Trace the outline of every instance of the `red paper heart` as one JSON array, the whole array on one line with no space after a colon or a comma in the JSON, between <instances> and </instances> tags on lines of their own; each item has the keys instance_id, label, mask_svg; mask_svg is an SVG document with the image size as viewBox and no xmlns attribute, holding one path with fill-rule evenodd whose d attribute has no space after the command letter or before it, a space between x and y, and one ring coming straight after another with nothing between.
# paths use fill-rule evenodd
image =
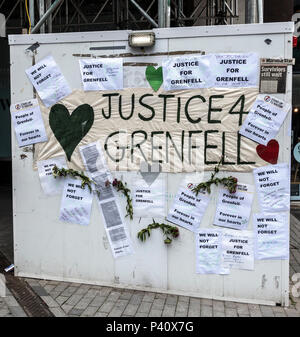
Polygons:
<instances>
[{"instance_id":1,"label":"red paper heart","mask_svg":"<svg viewBox=\"0 0 300 337\"><path fill-rule=\"evenodd\" d=\"M273 139L268 142L267 146L259 144L256 148L256 151L260 158L261 158L265 161L271 164L276 164L278 159L279 147L279 143L274 139Z\"/></svg>"}]
</instances>

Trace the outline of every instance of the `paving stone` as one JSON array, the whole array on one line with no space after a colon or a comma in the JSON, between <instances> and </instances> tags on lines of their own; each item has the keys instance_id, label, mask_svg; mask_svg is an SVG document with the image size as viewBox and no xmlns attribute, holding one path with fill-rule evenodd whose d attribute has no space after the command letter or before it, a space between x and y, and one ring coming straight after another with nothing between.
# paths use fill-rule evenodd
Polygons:
<instances>
[{"instance_id":1,"label":"paving stone","mask_svg":"<svg viewBox=\"0 0 300 337\"><path fill-rule=\"evenodd\" d=\"M108 297L97 295L96 295L94 299L91 301L89 305L92 306L99 307L104 303L107 298Z\"/></svg>"},{"instance_id":2,"label":"paving stone","mask_svg":"<svg viewBox=\"0 0 300 337\"><path fill-rule=\"evenodd\" d=\"M9 309L7 308L1 308L0 311L0 317L2 317L8 314L9 314Z\"/></svg>"},{"instance_id":3,"label":"paving stone","mask_svg":"<svg viewBox=\"0 0 300 337\"><path fill-rule=\"evenodd\" d=\"M132 316L136 313L139 306L138 304L133 304L129 303L126 307L123 314L126 315L132 315Z\"/></svg>"},{"instance_id":4,"label":"paving stone","mask_svg":"<svg viewBox=\"0 0 300 337\"><path fill-rule=\"evenodd\" d=\"M167 294L160 293L156 293L155 295L155 299L161 299L165 300L167 298Z\"/></svg>"},{"instance_id":5,"label":"paving stone","mask_svg":"<svg viewBox=\"0 0 300 337\"><path fill-rule=\"evenodd\" d=\"M213 311L224 312L225 312L225 309L224 302L222 301L213 300L212 305L213 303Z\"/></svg>"},{"instance_id":6,"label":"paving stone","mask_svg":"<svg viewBox=\"0 0 300 337\"><path fill-rule=\"evenodd\" d=\"M262 317L262 313L260 309L259 305L253 304L248 304L248 309L251 317Z\"/></svg>"},{"instance_id":7,"label":"paving stone","mask_svg":"<svg viewBox=\"0 0 300 337\"><path fill-rule=\"evenodd\" d=\"M237 303L237 311L239 316L244 315L249 315L249 311L248 304L244 303Z\"/></svg>"},{"instance_id":8,"label":"paving stone","mask_svg":"<svg viewBox=\"0 0 300 337\"><path fill-rule=\"evenodd\" d=\"M187 317L185 316L187 316L188 308L188 302L184 302L180 301L180 298L179 300L176 307L175 316Z\"/></svg>"},{"instance_id":9,"label":"paving stone","mask_svg":"<svg viewBox=\"0 0 300 337\"><path fill-rule=\"evenodd\" d=\"M152 304L149 302L141 302L141 303L138 308L138 312L143 313L149 313Z\"/></svg>"},{"instance_id":10,"label":"paving stone","mask_svg":"<svg viewBox=\"0 0 300 337\"><path fill-rule=\"evenodd\" d=\"M74 293L74 295L82 295L82 296L86 294L88 291L90 287L89 285L83 284L81 285L80 285Z\"/></svg>"},{"instance_id":11,"label":"paving stone","mask_svg":"<svg viewBox=\"0 0 300 337\"><path fill-rule=\"evenodd\" d=\"M48 284L44 286L44 290L49 293L51 292L49 291L52 291L56 286L57 285L53 285L46 283Z\"/></svg>"},{"instance_id":12,"label":"paving stone","mask_svg":"<svg viewBox=\"0 0 300 337\"><path fill-rule=\"evenodd\" d=\"M260 308L263 317L274 317L274 315L273 308L270 306L261 305Z\"/></svg>"},{"instance_id":13,"label":"paving stone","mask_svg":"<svg viewBox=\"0 0 300 337\"><path fill-rule=\"evenodd\" d=\"M16 300L13 296L6 296L4 299L5 302L7 306L19 306L18 302Z\"/></svg>"},{"instance_id":14,"label":"paving stone","mask_svg":"<svg viewBox=\"0 0 300 337\"><path fill-rule=\"evenodd\" d=\"M147 313L137 312L135 315L135 317L148 317L148 314Z\"/></svg>"},{"instance_id":15,"label":"paving stone","mask_svg":"<svg viewBox=\"0 0 300 337\"><path fill-rule=\"evenodd\" d=\"M165 317L173 317L175 316L176 306L177 305L165 305L163 309L162 316Z\"/></svg>"},{"instance_id":16,"label":"paving stone","mask_svg":"<svg viewBox=\"0 0 300 337\"><path fill-rule=\"evenodd\" d=\"M201 312L201 317L212 317L213 315L212 306L204 305L202 305L202 300L201 303L201 309L200 314Z\"/></svg>"},{"instance_id":17,"label":"paving stone","mask_svg":"<svg viewBox=\"0 0 300 337\"><path fill-rule=\"evenodd\" d=\"M49 294L53 299L56 299L61 293L62 292L54 291L50 291Z\"/></svg>"},{"instance_id":18,"label":"paving stone","mask_svg":"<svg viewBox=\"0 0 300 337\"><path fill-rule=\"evenodd\" d=\"M115 308L114 307L108 315L108 317L121 317L123 313L123 310L121 309Z\"/></svg>"},{"instance_id":19,"label":"paving stone","mask_svg":"<svg viewBox=\"0 0 300 337\"><path fill-rule=\"evenodd\" d=\"M61 305L65 303L68 299L70 297L64 296L59 296L54 300L60 305Z\"/></svg>"},{"instance_id":20,"label":"paving stone","mask_svg":"<svg viewBox=\"0 0 300 337\"><path fill-rule=\"evenodd\" d=\"M54 308L49 308L52 313L53 313L55 317L64 317L68 316L66 314L61 308L56 307Z\"/></svg>"},{"instance_id":21,"label":"paving stone","mask_svg":"<svg viewBox=\"0 0 300 337\"><path fill-rule=\"evenodd\" d=\"M40 285L33 285L35 286L31 286L31 287L35 293L39 296L47 296L48 294L48 292Z\"/></svg>"},{"instance_id":22,"label":"paving stone","mask_svg":"<svg viewBox=\"0 0 300 337\"><path fill-rule=\"evenodd\" d=\"M79 316L83 313L84 309L76 309L74 308L70 310L68 314L71 315Z\"/></svg>"},{"instance_id":23,"label":"paving stone","mask_svg":"<svg viewBox=\"0 0 300 337\"><path fill-rule=\"evenodd\" d=\"M200 299L192 298L191 297L190 302L188 309L188 317L200 317Z\"/></svg>"},{"instance_id":24,"label":"paving stone","mask_svg":"<svg viewBox=\"0 0 300 337\"><path fill-rule=\"evenodd\" d=\"M74 307L74 308L79 309L86 309L91 302L92 300L92 298L88 297L83 297Z\"/></svg>"},{"instance_id":25,"label":"paving stone","mask_svg":"<svg viewBox=\"0 0 300 337\"><path fill-rule=\"evenodd\" d=\"M163 310L164 304L165 304L165 300L163 299L155 299L153 300L152 309L157 310Z\"/></svg>"},{"instance_id":26,"label":"paving stone","mask_svg":"<svg viewBox=\"0 0 300 337\"><path fill-rule=\"evenodd\" d=\"M15 317L27 317L27 316L23 309L19 306L9 306L9 310L11 314Z\"/></svg>"},{"instance_id":27,"label":"paving stone","mask_svg":"<svg viewBox=\"0 0 300 337\"><path fill-rule=\"evenodd\" d=\"M75 306L81 299L82 297L82 295L73 294L73 295L69 297L69 298L66 302L66 304Z\"/></svg>"},{"instance_id":28,"label":"paving stone","mask_svg":"<svg viewBox=\"0 0 300 337\"><path fill-rule=\"evenodd\" d=\"M225 312L219 311L213 311L213 317L226 317L225 314Z\"/></svg>"},{"instance_id":29,"label":"paving stone","mask_svg":"<svg viewBox=\"0 0 300 337\"><path fill-rule=\"evenodd\" d=\"M110 292L110 293L107 298L109 300L107 301L111 301L113 302L117 301L121 294L121 293L117 291L114 291Z\"/></svg>"},{"instance_id":30,"label":"paving stone","mask_svg":"<svg viewBox=\"0 0 300 337\"><path fill-rule=\"evenodd\" d=\"M149 313L148 317L161 317L162 313L162 310L158 310L154 309L154 310L151 309Z\"/></svg>"},{"instance_id":31,"label":"paving stone","mask_svg":"<svg viewBox=\"0 0 300 337\"><path fill-rule=\"evenodd\" d=\"M82 313L81 316L84 317L90 317L94 316L98 309L97 307L92 307L91 306L87 307Z\"/></svg>"},{"instance_id":32,"label":"paving stone","mask_svg":"<svg viewBox=\"0 0 300 337\"><path fill-rule=\"evenodd\" d=\"M189 302L189 300L190 298L186 296L179 296L178 299L178 301L185 302Z\"/></svg>"},{"instance_id":33,"label":"paving stone","mask_svg":"<svg viewBox=\"0 0 300 337\"><path fill-rule=\"evenodd\" d=\"M133 291L125 291L123 292L122 292L119 298L120 299L129 300L133 294Z\"/></svg>"},{"instance_id":34,"label":"paving stone","mask_svg":"<svg viewBox=\"0 0 300 337\"><path fill-rule=\"evenodd\" d=\"M115 303L114 307L120 309L125 309L125 308L128 304L129 303L128 300L120 299L118 299Z\"/></svg>"},{"instance_id":35,"label":"paving stone","mask_svg":"<svg viewBox=\"0 0 300 337\"><path fill-rule=\"evenodd\" d=\"M94 316L95 317L107 317L108 313L104 312L96 312Z\"/></svg>"},{"instance_id":36,"label":"paving stone","mask_svg":"<svg viewBox=\"0 0 300 337\"><path fill-rule=\"evenodd\" d=\"M112 290L112 288L108 287L101 287L103 288L99 289L99 293L97 293L101 296L108 296L109 294Z\"/></svg>"},{"instance_id":37,"label":"paving stone","mask_svg":"<svg viewBox=\"0 0 300 337\"><path fill-rule=\"evenodd\" d=\"M90 289L89 289L85 295L84 296L84 297L89 298L93 298L97 295L100 294L100 290L102 289L97 290L99 289L92 288Z\"/></svg>"},{"instance_id":38,"label":"paving stone","mask_svg":"<svg viewBox=\"0 0 300 337\"><path fill-rule=\"evenodd\" d=\"M77 289L78 291L78 287L72 286L67 287L64 291L62 291L60 295L63 296L68 296L68 297L74 294Z\"/></svg>"},{"instance_id":39,"label":"paving stone","mask_svg":"<svg viewBox=\"0 0 300 337\"><path fill-rule=\"evenodd\" d=\"M155 293L151 293L151 292L149 293L145 293L144 298L143 296L143 301L148 302L153 302L153 301L155 298Z\"/></svg>"},{"instance_id":40,"label":"paving stone","mask_svg":"<svg viewBox=\"0 0 300 337\"><path fill-rule=\"evenodd\" d=\"M207 306L212 306L212 299L202 299L201 297L200 301L201 303L201 307L202 305Z\"/></svg>"},{"instance_id":41,"label":"paving stone","mask_svg":"<svg viewBox=\"0 0 300 337\"><path fill-rule=\"evenodd\" d=\"M52 289L53 291L60 292L60 293L66 289L69 285L70 284L66 283L60 282L62 283L59 283L56 287Z\"/></svg>"},{"instance_id":42,"label":"paving stone","mask_svg":"<svg viewBox=\"0 0 300 337\"><path fill-rule=\"evenodd\" d=\"M50 308L55 307L59 307L59 304L50 296L43 296L42 299L48 306Z\"/></svg>"},{"instance_id":43,"label":"paving stone","mask_svg":"<svg viewBox=\"0 0 300 337\"><path fill-rule=\"evenodd\" d=\"M285 308L285 313L286 313L288 317L300 317L300 312L294 309L288 309L290 308L286 309Z\"/></svg>"},{"instance_id":44,"label":"paving stone","mask_svg":"<svg viewBox=\"0 0 300 337\"><path fill-rule=\"evenodd\" d=\"M165 304L168 305L176 305L178 300L178 296L176 295L167 295L166 301Z\"/></svg>"},{"instance_id":45,"label":"paving stone","mask_svg":"<svg viewBox=\"0 0 300 337\"><path fill-rule=\"evenodd\" d=\"M225 316L228 317L237 317L238 315L237 310L234 308L225 308Z\"/></svg>"},{"instance_id":46,"label":"paving stone","mask_svg":"<svg viewBox=\"0 0 300 337\"><path fill-rule=\"evenodd\" d=\"M64 304L60 306L62 307L60 308L62 308L64 312L68 314L70 311L74 306L72 305Z\"/></svg>"},{"instance_id":47,"label":"paving stone","mask_svg":"<svg viewBox=\"0 0 300 337\"><path fill-rule=\"evenodd\" d=\"M129 303L138 305L142 302L144 295L143 293L134 293L130 299Z\"/></svg>"},{"instance_id":48,"label":"paving stone","mask_svg":"<svg viewBox=\"0 0 300 337\"><path fill-rule=\"evenodd\" d=\"M102 312L106 312L109 313L114 306L115 304L115 302L113 302L105 301L100 308L101 313Z\"/></svg>"}]
</instances>

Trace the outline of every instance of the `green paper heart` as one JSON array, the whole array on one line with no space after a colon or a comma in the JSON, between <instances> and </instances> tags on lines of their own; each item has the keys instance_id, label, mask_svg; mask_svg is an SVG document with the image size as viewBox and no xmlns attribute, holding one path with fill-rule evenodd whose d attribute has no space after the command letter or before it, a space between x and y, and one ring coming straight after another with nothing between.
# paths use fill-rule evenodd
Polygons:
<instances>
[{"instance_id":1,"label":"green paper heart","mask_svg":"<svg viewBox=\"0 0 300 337\"><path fill-rule=\"evenodd\" d=\"M156 69L152 66L147 66L146 71L146 78L153 90L156 91L159 89L163 82L163 76L162 67L160 67Z\"/></svg>"},{"instance_id":2,"label":"green paper heart","mask_svg":"<svg viewBox=\"0 0 300 337\"><path fill-rule=\"evenodd\" d=\"M94 112L92 107L87 104L83 104L77 107L70 116L68 109L64 105L60 104L56 104L50 109L49 122L50 126L56 138L64 150L66 154L69 162L71 159L72 154L76 147L87 133L90 129L93 124L94 120Z\"/></svg>"}]
</instances>

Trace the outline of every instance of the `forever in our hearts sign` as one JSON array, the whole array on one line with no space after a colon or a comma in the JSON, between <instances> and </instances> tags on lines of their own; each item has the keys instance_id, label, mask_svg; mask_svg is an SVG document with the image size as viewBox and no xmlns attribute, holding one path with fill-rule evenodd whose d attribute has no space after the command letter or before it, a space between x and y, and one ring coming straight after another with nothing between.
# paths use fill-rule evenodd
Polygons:
<instances>
[{"instance_id":1,"label":"forever in our hearts sign","mask_svg":"<svg viewBox=\"0 0 300 337\"><path fill-rule=\"evenodd\" d=\"M93 124L94 120L94 111L92 107L88 104L83 104L77 107L70 116L68 109L64 105L60 104L56 104L50 109L49 119L49 123L52 130L56 138L64 150L66 154L69 162L71 159L72 153L83 138L88 132Z\"/></svg>"}]
</instances>

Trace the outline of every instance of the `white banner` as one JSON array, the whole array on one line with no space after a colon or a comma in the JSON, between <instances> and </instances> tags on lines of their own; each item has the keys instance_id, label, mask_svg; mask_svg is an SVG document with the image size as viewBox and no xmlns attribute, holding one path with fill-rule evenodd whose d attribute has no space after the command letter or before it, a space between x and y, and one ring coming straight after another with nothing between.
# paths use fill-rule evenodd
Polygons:
<instances>
[{"instance_id":1,"label":"white banner","mask_svg":"<svg viewBox=\"0 0 300 337\"><path fill-rule=\"evenodd\" d=\"M186 182L183 182L178 190L168 214L167 219L168 221L185 228L194 232L197 231L207 207L210 200L210 195L206 192L199 192L198 195L191 191L193 185Z\"/></svg>"},{"instance_id":2,"label":"white banner","mask_svg":"<svg viewBox=\"0 0 300 337\"><path fill-rule=\"evenodd\" d=\"M244 87L258 87L259 81L259 59L258 54L254 53L246 53L242 54L214 54L216 62L212 67L213 71L213 87L225 87L229 88Z\"/></svg>"},{"instance_id":3,"label":"white banner","mask_svg":"<svg viewBox=\"0 0 300 337\"><path fill-rule=\"evenodd\" d=\"M254 270L254 247L253 232L247 231L240 231L230 230L226 229L223 233L222 245L223 253L222 252L224 266L228 268L239 269Z\"/></svg>"},{"instance_id":4,"label":"white banner","mask_svg":"<svg viewBox=\"0 0 300 337\"><path fill-rule=\"evenodd\" d=\"M236 229L246 229L248 225L251 209L254 191L254 186L246 184L238 184L237 188L235 193L231 193L226 189L222 187L219 191L219 196L214 221L214 225Z\"/></svg>"},{"instance_id":5,"label":"white banner","mask_svg":"<svg viewBox=\"0 0 300 337\"><path fill-rule=\"evenodd\" d=\"M79 61L80 69L84 91L114 90L119 90L123 89L123 58L112 58L106 59L100 58L102 59L80 59Z\"/></svg>"},{"instance_id":6,"label":"white banner","mask_svg":"<svg viewBox=\"0 0 300 337\"><path fill-rule=\"evenodd\" d=\"M11 116L14 126L17 140L20 148L21 147L41 142L45 142L49 139L46 134L45 128L40 109L37 99L30 99L32 100L23 101L18 103L12 104L10 108Z\"/></svg>"},{"instance_id":7,"label":"white banner","mask_svg":"<svg viewBox=\"0 0 300 337\"><path fill-rule=\"evenodd\" d=\"M90 221L91 210L93 195L89 190L87 186L83 189L81 186L81 182L79 179L75 179L67 177L65 180L64 190L63 192L61 204L60 215L59 219L62 221L72 223L83 225L88 225Z\"/></svg>"},{"instance_id":8,"label":"white banner","mask_svg":"<svg viewBox=\"0 0 300 337\"><path fill-rule=\"evenodd\" d=\"M289 253L289 245L288 222L288 215L283 213L258 213L253 215L253 221L255 237L255 243L256 259L288 259Z\"/></svg>"},{"instance_id":9,"label":"white banner","mask_svg":"<svg viewBox=\"0 0 300 337\"><path fill-rule=\"evenodd\" d=\"M254 169L253 171L257 194L258 192L259 204L260 208L262 212L272 212L289 211L290 205L290 189L289 180L290 172L288 164L284 163L280 163L282 164L270 165Z\"/></svg>"},{"instance_id":10,"label":"white banner","mask_svg":"<svg viewBox=\"0 0 300 337\"><path fill-rule=\"evenodd\" d=\"M38 161L37 164L40 181L43 190L46 195L56 195L61 194L62 191L64 187L64 178L62 177L58 177L54 178L52 170L55 165L59 168L63 168L68 169L68 168L65 157L63 156L57 156L59 157L54 157L48 160L42 161Z\"/></svg>"},{"instance_id":11,"label":"white banner","mask_svg":"<svg viewBox=\"0 0 300 337\"><path fill-rule=\"evenodd\" d=\"M213 63L214 55L205 55L203 56L193 56L173 57L163 60L162 64L163 70L163 82L165 90L192 89L213 87L211 80L212 76L212 71L211 64Z\"/></svg>"},{"instance_id":12,"label":"white banner","mask_svg":"<svg viewBox=\"0 0 300 337\"><path fill-rule=\"evenodd\" d=\"M256 100L253 105L250 111L239 132L239 133L248 138L260 144L267 145L270 140L275 138L281 126L285 119L287 114L291 107L290 104L269 95L258 95Z\"/></svg>"},{"instance_id":13,"label":"white banner","mask_svg":"<svg viewBox=\"0 0 300 337\"><path fill-rule=\"evenodd\" d=\"M49 55L33 66L25 70L26 74L37 91L41 99L47 108L54 104L58 101L67 96L72 92L69 86L61 72L53 57Z\"/></svg>"}]
</instances>

